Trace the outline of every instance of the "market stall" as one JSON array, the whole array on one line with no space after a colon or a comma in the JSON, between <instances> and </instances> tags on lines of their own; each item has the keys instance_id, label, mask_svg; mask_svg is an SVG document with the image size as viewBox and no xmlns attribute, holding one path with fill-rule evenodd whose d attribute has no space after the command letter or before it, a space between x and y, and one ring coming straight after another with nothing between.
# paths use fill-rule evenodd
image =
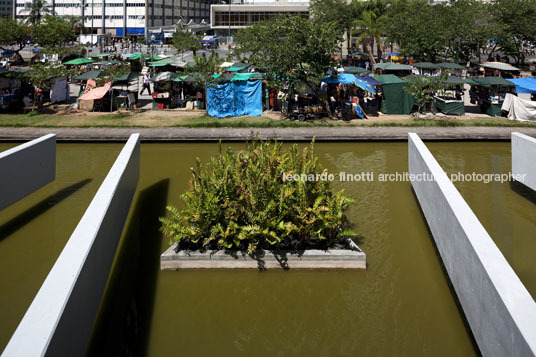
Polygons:
<instances>
[{"instance_id":1,"label":"market stall","mask_svg":"<svg viewBox=\"0 0 536 357\"><path fill-rule=\"evenodd\" d=\"M396 76L401 76L403 77L411 74L412 70L412 66L396 63L389 62L385 63L377 63L375 66L375 73L380 75L385 74L392 74Z\"/></svg>"},{"instance_id":2,"label":"market stall","mask_svg":"<svg viewBox=\"0 0 536 357\"><path fill-rule=\"evenodd\" d=\"M471 90L470 94L472 100L476 100L480 106L481 112L493 116L501 116L502 112L501 108L506 94L515 92L515 85L511 82L501 77L478 77L471 80L475 83L471 85Z\"/></svg>"},{"instance_id":3,"label":"market stall","mask_svg":"<svg viewBox=\"0 0 536 357\"><path fill-rule=\"evenodd\" d=\"M402 79L392 74L387 74L385 75L375 75L371 77L381 83L381 112L385 114L402 114L407 115L411 113L414 105L414 100L404 89L404 87L408 86L408 83Z\"/></svg>"},{"instance_id":4,"label":"market stall","mask_svg":"<svg viewBox=\"0 0 536 357\"><path fill-rule=\"evenodd\" d=\"M510 64L499 62L485 62L481 64L484 71L484 76L492 76L505 78L515 78L520 76L520 69L510 65Z\"/></svg>"},{"instance_id":5,"label":"market stall","mask_svg":"<svg viewBox=\"0 0 536 357\"><path fill-rule=\"evenodd\" d=\"M411 65L415 69L414 74L424 75L435 76L439 74L440 67L436 64L429 62L418 62Z\"/></svg>"},{"instance_id":6,"label":"market stall","mask_svg":"<svg viewBox=\"0 0 536 357\"><path fill-rule=\"evenodd\" d=\"M467 81L457 77L453 76L449 76L445 82L448 85L442 93L438 93L435 97L434 104L436 109L441 112L448 115L465 115L464 92L464 85Z\"/></svg>"},{"instance_id":7,"label":"market stall","mask_svg":"<svg viewBox=\"0 0 536 357\"><path fill-rule=\"evenodd\" d=\"M207 113L212 116L217 117L224 117L248 115L251 116L258 116L262 115L262 80L243 80L243 78L238 78L237 80L228 82L223 82L216 85L207 87Z\"/></svg>"},{"instance_id":8,"label":"market stall","mask_svg":"<svg viewBox=\"0 0 536 357\"><path fill-rule=\"evenodd\" d=\"M506 79L515 85L516 89L516 93L521 94L536 94L536 78L532 77L528 77L528 78Z\"/></svg>"},{"instance_id":9,"label":"market stall","mask_svg":"<svg viewBox=\"0 0 536 357\"><path fill-rule=\"evenodd\" d=\"M451 75L458 77L462 77L463 73L463 72L466 68L456 63L448 62L442 62L444 63L439 63L438 66L439 67L441 72L444 70L449 70L451 71Z\"/></svg>"}]
</instances>

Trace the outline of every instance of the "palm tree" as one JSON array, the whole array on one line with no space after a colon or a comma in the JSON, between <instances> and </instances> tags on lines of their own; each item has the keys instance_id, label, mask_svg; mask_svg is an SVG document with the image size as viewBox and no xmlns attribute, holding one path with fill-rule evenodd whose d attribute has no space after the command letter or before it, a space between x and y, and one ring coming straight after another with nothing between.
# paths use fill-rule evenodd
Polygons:
<instances>
[{"instance_id":1,"label":"palm tree","mask_svg":"<svg viewBox=\"0 0 536 357\"><path fill-rule=\"evenodd\" d=\"M372 45L375 39L379 45L381 41L381 37L383 34L383 24L384 20L383 16L378 16L375 12L371 11L364 11L362 14L361 19L354 21L353 26L357 30L358 34L357 40L362 43L363 47L363 52L367 52L369 56L372 65L376 64L375 60L372 53Z\"/></svg>"},{"instance_id":2,"label":"palm tree","mask_svg":"<svg viewBox=\"0 0 536 357\"><path fill-rule=\"evenodd\" d=\"M50 7L46 5L46 0L33 0L30 7L30 11L28 17L26 21L32 25L36 25L40 24L43 18L47 15L53 15Z\"/></svg>"}]
</instances>

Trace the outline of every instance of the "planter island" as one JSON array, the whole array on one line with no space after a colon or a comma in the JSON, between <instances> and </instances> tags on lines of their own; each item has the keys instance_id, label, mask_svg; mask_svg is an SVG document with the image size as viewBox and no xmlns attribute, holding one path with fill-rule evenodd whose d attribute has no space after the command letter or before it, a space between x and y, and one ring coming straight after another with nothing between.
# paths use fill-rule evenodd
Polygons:
<instances>
[{"instance_id":1,"label":"planter island","mask_svg":"<svg viewBox=\"0 0 536 357\"><path fill-rule=\"evenodd\" d=\"M177 251L177 243L175 243L160 256L160 270L199 269L252 269L257 268L261 270L273 268L294 269L366 269L366 254L352 241L348 239L348 249L332 248L326 250L314 249L295 251L284 250L278 251L269 250L256 252L250 255L245 252L221 250L204 252L183 250Z\"/></svg>"}]
</instances>

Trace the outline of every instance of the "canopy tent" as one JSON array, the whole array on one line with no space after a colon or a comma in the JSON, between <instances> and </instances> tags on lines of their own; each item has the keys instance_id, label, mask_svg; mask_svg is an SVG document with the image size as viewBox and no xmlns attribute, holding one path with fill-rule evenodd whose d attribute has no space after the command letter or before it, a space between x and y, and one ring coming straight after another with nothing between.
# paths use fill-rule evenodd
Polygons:
<instances>
[{"instance_id":1,"label":"canopy tent","mask_svg":"<svg viewBox=\"0 0 536 357\"><path fill-rule=\"evenodd\" d=\"M454 76L450 76L443 82L449 84L449 88L450 87L461 85L462 86L467 83L467 84L471 84L476 83L471 80L467 80Z\"/></svg>"},{"instance_id":2,"label":"canopy tent","mask_svg":"<svg viewBox=\"0 0 536 357\"><path fill-rule=\"evenodd\" d=\"M128 85L130 81L138 78L141 74L137 72L133 71L131 71L115 79L114 84L121 84L123 83Z\"/></svg>"},{"instance_id":3,"label":"canopy tent","mask_svg":"<svg viewBox=\"0 0 536 357\"><path fill-rule=\"evenodd\" d=\"M357 52L352 53L352 56L357 57L366 57L364 56L368 57L369 55L368 53L362 52L357 51Z\"/></svg>"},{"instance_id":4,"label":"canopy tent","mask_svg":"<svg viewBox=\"0 0 536 357\"><path fill-rule=\"evenodd\" d=\"M82 74L73 78L74 80L78 80L82 81L90 79L94 79L99 78L104 76L106 74L102 71L90 71Z\"/></svg>"},{"instance_id":5,"label":"canopy tent","mask_svg":"<svg viewBox=\"0 0 536 357\"><path fill-rule=\"evenodd\" d=\"M98 65L96 66L102 65L106 66L110 65L121 64L122 62L114 60L109 60L111 61L105 61L95 62L91 64L94 65Z\"/></svg>"},{"instance_id":6,"label":"canopy tent","mask_svg":"<svg viewBox=\"0 0 536 357\"><path fill-rule=\"evenodd\" d=\"M521 70L517 68L510 65L510 64L499 62L485 62L481 64L484 67L493 69L497 69L503 71L519 71Z\"/></svg>"},{"instance_id":7,"label":"canopy tent","mask_svg":"<svg viewBox=\"0 0 536 357\"><path fill-rule=\"evenodd\" d=\"M179 76L173 79L172 81L177 82L182 82L187 80L189 76L187 75L179 75Z\"/></svg>"},{"instance_id":8,"label":"canopy tent","mask_svg":"<svg viewBox=\"0 0 536 357\"><path fill-rule=\"evenodd\" d=\"M508 112L507 118L511 120L528 121L536 121L536 102L521 99L514 95L509 92L506 96L501 108L504 111Z\"/></svg>"},{"instance_id":9,"label":"canopy tent","mask_svg":"<svg viewBox=\"0 0 536 357\"><path fill-rule=\"evenodd\" d=\"M233 66L233 62L225 62L221 64L220 63L219 67L222 68L232 67Z\"/></svg>"},{"instance_id":10,"label":"canopy tent","mask_svg":"<svg viewBox=\"0 0 536 357\"><path fill-rule=\"evenodd\" d=\"M392 74L387 74L385 75L374 75L373 78L382 84L382 87L384 95L384 99L382 102L381 111L385 114L403 114L407 115L410 114L414 104L414 100L409 94L404 91L404 87L408 85L407 82Z\"/></svg>"},{"instance_id":11,"label":"canopy tent","mask_svg":"<svg viewBox=\"0 0 536 357\"><path fill-rule=\"evenodd\" d=\"M375 65L377 69L380 69L386 71L412 71L412 66L400 64L388 62L386 63L378 63Z\"/></svg>"},{"instance_id":12,"label":"canopy tent","mask_svg":"<svg viewBox=\"0 0 536 357\"><path fill-rule=\"evenodd\" d=\"M364 68L360 67L344 67L343 70L344 73L355 74L370 73L370 71Z\"/></svg>"},{"instance_id":13,"label":"canopy tent","mask_svg":"<svg viewBox=\"0 0 536 357\"><path fill-rule=\"evenodd\" d=\"M361 79L360 77L356 77L355 75L347 73L343 73L336 76L330 76L322 79L323 82L332 84L337 83L348 84L352 84L357 86L364 90L374 93L376 92L372 85L366 81Z\"/></svg>"},{"instance_id":14,"label":"canopy tent","mask_svg":"<svg viewBox=\"0 0 536 357\"><path fill-rule=\"evenodd\" d=\"M490 76L486 77L482 77L474 78L471 80L477 84L475 85L479 85L485 87L497 86L504 87L514 87L513 83L501 77L493 77Z\"/></svg>"},{"instance_id":15,"label":"canopy tent","mask_svg":"<svg viewBox=\"0 0 536 357\"><path fill-rule=\"evenodd\" d=\"M151 78L151 81L155 82L164 81L173 81L180 75L174 72L162 72L155 75Z\"/></svg>"},{"instance_id":16,"label":"canopy tent","mask_svg":"<svg viewBox=\"0 0 536 357\"><path fill-rule=\"evenodd\" d=\"M143 54L140 52L135 52L135 53L123 55L123 57L130 61L137 60L139 60L143 58L151 58L151 56L147 54Z\"/></svg>"},{"instance_id":17,"label":"canopy tent","mask_svg":"<svg viewBox=\"0 0 536 357\"><path fill-rule=\"evenodd\" d=\"M110 56L114 54L112 53L101 53L99 54L95 54L89 56L92 58L100 58Z\"/></svg>"},{"instance_id":18,"label":"canopy tent","mask_svg":"<svg viewBox=\"0 0 536 357\"><path fill-rule=\"evenodd\" d=\"M429 62L417 62L419 63L414 63L412 66L416 68L425 69L436 69L440 68L438 64L436 64Z\"/></svg>"},{"instance_id":19,"label":"canopy tent","mask_svg":"<svg viewBox=\"0 0 536 357\"><path fill-rule=\"evenodd\" d=\"M361 79L365 81L369 84L373 86L381 85L381 83L370 76L365 76L358 78Z\"/></svg>"},{"instance_id":20,"label":"canopy tent","mask_svg":"<svg viewBox=\"0 0 536 357\"><path fill-rule=\"evenodd\" d=\"M231 80L232 82L237 81L246 81L250 79L251 77L255 75L255 73L237 73Z\"/></svg>"},{"instance_id":21,"label":"canopy tent","mask_svg":"<svg viewBox=\"0 0 536 357\"><path fill-rule=\"evenodd\" d=\"M156 67L160 67L168 65L172 65L172 63L179 62L180 62L180 59L169 57L170 58L166 58L156 61L148 62L149 66Z\"/></svg>"},{"instance_id":22,"label":"canopy tent","mask_svg":"<svg viewBox=\"0 0 536 357\"><path fill-rule=\"evenodd\" d=\"M104 86L90 89L90 90L83 94L79 99L82 100L91 100L100 99L104 97L109 90L111 86L111 82L107 82Z\"/></svg>"},{"instance_id":23,"label":"canopy tent","mask_svg":"<svg viewBox=\"0 0 536 357\"><path fill-rule=\"evenodd\" d=\"M532 77L527 78L508 79L506 79L515 85L516 87L516 93L521 94L536 94L536 78Z\"/></svg>"},{"instance_id":24,"label":"canopy tent","mask_svg":"<svg viewBox=\"0 0 536 357\"><path fill-rule=\"evenodd\" d=\"M68 65L81 65L91 63L95 62L91 59L87 58L78 58L66 62L63 64Z\"/></svg>"},{"instance_id":25,"label":"canopy tent","mask_svg":"<svg viewBox=\"0 0 536 357\"><path fill-rule=\"evenodd\" d=\"M207 87L207 112L210 116L219 117L241 116L243 115L258 116L262 115L262 84L260 80L255 81L237 81L226 83L221 83L212 87Z\"/></svg>"},{"instance_id":26,"label":"canopy tent","mask_svg":"<svg viewBox=\"0 0 536 357\"><path fill-rule=\"evenodd\" d=\"M248 63L239 62L235 62L237 63L233 63L232 67L236 67L244 69L249 67L252 65Z\"/></svg>"},{"instance_id":27,"label":"canopy tent","mask_svg":"<svg viewBox=\"0 0 536 357\"><path fill-rule=\"evenodd\" d=\"M443 69L447 69L462 70L466 68L458 64L449 62L442 62L444 63L439 63L438 66Z\"/></svg>"}]
</instances>

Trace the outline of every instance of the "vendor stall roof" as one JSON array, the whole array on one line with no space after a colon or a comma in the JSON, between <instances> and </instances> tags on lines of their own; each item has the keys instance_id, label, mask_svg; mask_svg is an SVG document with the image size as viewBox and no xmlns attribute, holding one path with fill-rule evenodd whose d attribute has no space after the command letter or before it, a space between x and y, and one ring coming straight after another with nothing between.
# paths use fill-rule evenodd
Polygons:
<instances>
[{"instance_id":1,"label":"vendor stall roof","mask_svg":"<svg viewBox=\"0 0 536 357\"><path fill-rule=\"evenodd\" d=\"M536 78L532 77L527 78L507 79L509 81L513 83L516 87L516 93L521 94L536 94Z\"/></svg>"},{"instance_id":2,"label":"vendor stall roof","mask_svg":"<svg viewBox=\"0 0 536 357\"><path fill-rule=\"evenodd\" d=\"M95 62L91 64L93 65L110 65L121 64L122 62L114 60L109 60L111 61L105 61Z\"/></svg>"},{"instance_id":3,"label":"vendor stall roof","mask_svg":"<svg viewBox=\"0 0 536 357\"><path fill-rule=\"evenodd\" d=\"M371 85L374 86L379 85L383 84L382 83L376 80L370 76L363 76L358 78L361 79L365 81Z\"/></svg>"},{"instance_id":4,"label":"vendor stall roof","mask_svg":"<svg viewBox=\"0 0 536 357\"><path fill-rule=\"evenodd\" d=\"M382 75L373 75L372 77L379 82L384 85L401 83L403 84L407 83L407 82L393 74L386 74Z\"/></svg>"},{"instance_id":5,"label":"vendor stall roof","mask_svg":"<svg viewBox=\"0 0 536 357\"><path fill-rule=\"evenodd\" d=\"M115 79L115 83L122 82L129 82L134 79L138 78L141 74L139 72L131 71Z\"/></svg>"},{"instance_id":6,"label":"vendor stall roof","mask_svg":"<svg viewBox=\"0 0 536 357\"><path fill-rule=\"evenodd\" d=\"M436 69L440 68L438 64L436 64L429 62L416 62L418 63L414 63L412 66L416 68L429 69Z\"/></svg>"},{"instance_id":7,"label":"vendor stall roof","mask_svg":"<svg viewBox=\"0 0 536 357\"><path fill-rule=\"evenodd\" d=\"M138 60L144 58L150 58L151 56L147 54L142 54L141 52L138 52L130 54L122 56L126 58L126 59L130 61L134 60Z\"/></svg>"},{"instance_id":8,"label":"vendor stall roof","mask_svg":"<svg viewBox=\"0 0 536 357\"><path fill-rule=\"evenodd\" d=\"M248 63L236 62L237 63L233 63L232 67L235 67L243 69L247 68L251 66L252 65Z\"/></svg>"},{"instance_id":9,"label":"vendor stall roof","mask_svg":"<svg viewBox=\"0 0 536 357\"><path fill-rule=\"evenodd\" d=\"M177 73L173 72L162 72L155 75L150 79L155 82L162 81L171 81L175 80L175 79L180 76Z\"/></svg>"},{"instance_id":10,"label":"vendor stall roof","mask_svg":"<svg viewBox=\"0 0 536 357\"><path fill-rule=\"evenodd\" d=\"M71 60L64 63L64 64L69 65L80 65L84 64L93 63L94 61L94 60L87 58L77 58L72 60Z\"/></svg>"},{"instance_id":11,"label":"vendor stall roof","mask_svg":"<svg viewBox=\"0 0 536 357\"><path fill-rule=\"evenodd\" d=\"M496 69L504 71L519 71L521 70L517 68L510 65L510 64L498 62L486 62L481 64L482 66L487 68Z\"/></svg>"},{"instance_id":12,"label":"vendor stall roof","mask_svg":"<svg viewBox=\"0 0 536 357\"><path fill-rule=\"evenodd\" d=\"M90 71L82 74L73 78L73 79L77 80L81 80L81 81L89 79L93 79L102 77L106 74L102 71Z\"/></svg>"},{"instance_id":13,"label":"vendor stall roof","mask_svg":"<svg viewBox=\"0 0 536 357\"><path fill-rule=\"evenodd\" d=\"M182 82L187 80L189 76L187 75L180 75L172 80L175 82ZM216 76L215 78L217 78Z\"/></svg>"},{"instance_id":14,"label":"vendor stall roof","mask_svg":"<svg viewBox=\"0 0 536 357\"><path fill-rule=\"evenodd\" d=\"M233 81L246 81L251 79L256 73L238 73L230 80Z\"/></svg>"},{"instance_id":15,"label":"vendor stall roof","mask_svg":"<svg viewBox=\"0 0 536 357\"><path fill-rule=\"evenodd\" d=\"M501 77L480 77L478 78L473 78L473 81L477 83L477 85L483 86L485 87L498 86L509 87L513 87L514 85L513 83Z\"/></svg>"},{"instance_id":16,"label":"vendor stall roof","mask_svg":"<svg viewBox=\"0 0 536 357\"><path fill-rule=\"evenodd\" d=\"M181 62L180 60L176 58L170 57L171 58L166 58L158 61L148 62L149 65L153 67L160 67L168 65L173 65L171 64L177 62Z\"/></svg>"},{"instance_id":17,"label":"vendor stall roof","mask_svg":"<svg viewBox=\"0 0 536 357\"><path fill-rule=\"evenodd\" d=\"M101 53L99 54L95 54L89 56L92 58L100 58L110 56L114 54L112 53Z\"/></svg>"},{"instance_id":18,"label":"vendor stall roof","mask_svg":"<svg viewBox=\"0 0 536 357\"><path fill-rule=\"evenodd\" d=\"M445 82L446 83L454 86L459 85L463 85L466 83L470 84L474 84L475 83L471 80L465 80L461 78L454 76L449 76Z\"/></svg>"},{"instance_id":19,"label":"vendor stall roof","mask_svg":"<svg viewBox=\"0 0 536 357\"><path fill-rule=\"evenodd\" d=\"M458 64L450 62L444 62L438 64L439 67L445 69L457 69L462 70L466 68Z\"/></svg>"},{"instance_id":20,"label":"vendor stall roof","mask_svg":"<svg viewBox=\"0 0 536 357\"><path fill-rule=\"evenodd\" d=\"M369 54L364 52L358 52L360 51L352 53L352 56L359 57L363 57L367 56L368 58Z\"/></svg>"},{"instance_id":21,"label":"vendor stall roof","mask_svg":"<svg viewBox=\"0 0 536 357\"><path fill-rule=\"evenodd\" d=\"M378 63L376 64L376 68L384 70L391 70L395 71L408 70L408 71L412 70L412 66L400 64L388 62L386 63Z\"/></svg>"},{"instance_id":22,"label":"vendor stall roof","mask_svg":"<svg viewBox=\"0 0 536 357\"><path fill-rule=\"evenodd\" d=\"M343 72L353 74L370 73L370 71L364 68L360 67L356 67L350 66L352 67L345 67L343 68Z\"/></svg>"}]
</instances>

